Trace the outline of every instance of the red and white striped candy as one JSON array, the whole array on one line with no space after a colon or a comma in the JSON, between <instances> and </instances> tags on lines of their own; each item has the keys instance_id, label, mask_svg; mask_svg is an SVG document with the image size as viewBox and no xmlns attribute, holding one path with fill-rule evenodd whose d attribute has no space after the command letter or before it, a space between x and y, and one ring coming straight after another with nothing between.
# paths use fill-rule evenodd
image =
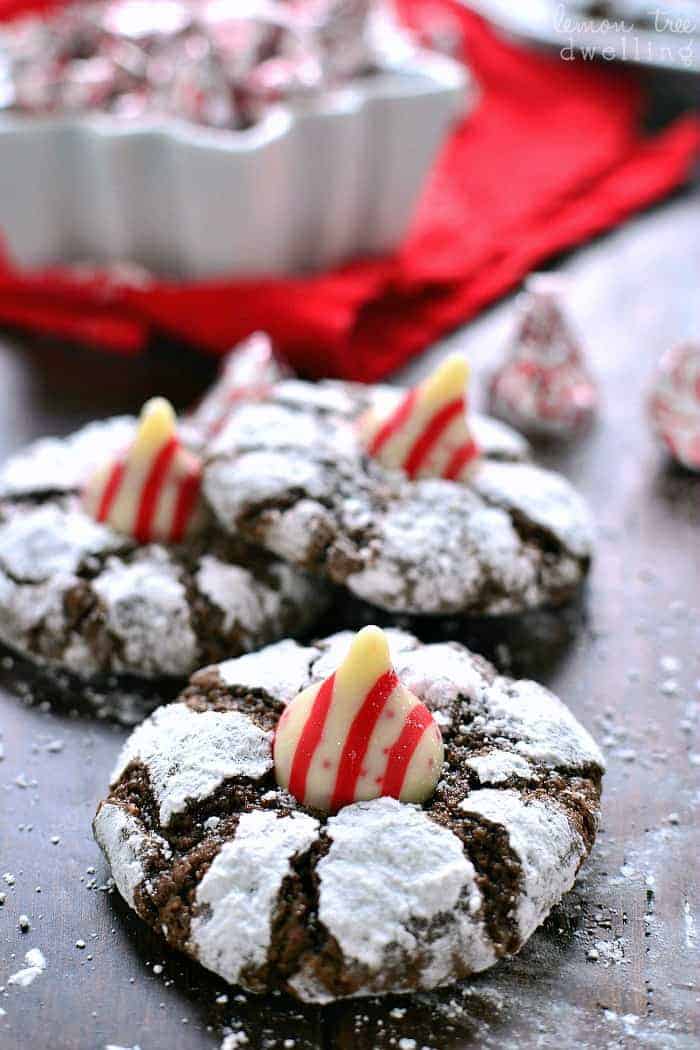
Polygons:
<instances>
[{"instance_id":1,"label":"red and white striped candy","mask_svg":"<svg viewBox=\"0 0 700 1050\"><path fill-rule=\"evenodd\" d=\"M177 435L175 412L169 402L162 398L153 398L144 405L135 439L125 453L98 470L88 482L83 491L83 507L98 522L107 524L145 544L154 541L178 543L202 528L204 517L201 495L202 465L200 459L184 448Z\"/></svg>"},{"instance_id":2,"label":"red and white striped candy","mask_svg":"<svg viewBox=\"0 0 700 1050\"><path fill-rule=\"evenodd\" d=\"M262 332L256 332L232 349L226 357L219 377L186 419L187 428L201 441L211 440L223 429L230 418L242 403L262 399L267 395L274 384L290 375L289 369L274 354L272 343L268 335Z\"/></svg>"},{"instance_id":3,"label":"red and white striped candy","mask_svg":"<svg viewBox=\"0 0 700 1050\"><path fill-rule=\"evenodd\" d=\"M466 415L467 408L466 389L469 372L468 364L462 355L456 354L446 358L433 374L405 395L396 407L395 403L384 411L379 401L363 415L359 422L360 433L368 454L390 469L402 469L410 478L437 477L461 481L480 452L469 430Z\"/></svg>"},{"instance_id":4,"label":"red and white striped candy","mask_svg":"<svg viewBox=\"0 0 700 1050\"><path fill-rule=\"evenodd\" d=\"M650 400L650 413L655 429L675 459L690 470L700 471L700 343L688 343L676 347L663 356Z\"/></svg>"},{"instance_id":5,"label":"red and white striped candy","mask_svg":"<svg viewBox=\"0 0 700 1050\"><path fill-rule=\"evenodd\" d=\"M525 291L520 299L518 324L505 362L492 377L489 391L491 412L528 434L567 438L575 436L589 426L597 409L598 399L597 387L586 365L581 349L565 315L562 304L567 285L564 279L552 274L534 274L527 279Z\"/></svg>"},{"instance_id":6,"label":"red and white striped candy","mask_svg":"<svg viewBox=\"0 0 700 1050\"><path fill-rule=\"evenodd\" d=\"M379 627L371 626L363 628L354 638L347 655L334 674L320 684L308 688L293 699L280 718L274 739L274 760L277 782L305 805L331 813L353 802L387 796L419 804L431 795L440 776L444 756L441 732L425 705L399 681L393 669L386 637Z\"/></svg>"}]
</instances>

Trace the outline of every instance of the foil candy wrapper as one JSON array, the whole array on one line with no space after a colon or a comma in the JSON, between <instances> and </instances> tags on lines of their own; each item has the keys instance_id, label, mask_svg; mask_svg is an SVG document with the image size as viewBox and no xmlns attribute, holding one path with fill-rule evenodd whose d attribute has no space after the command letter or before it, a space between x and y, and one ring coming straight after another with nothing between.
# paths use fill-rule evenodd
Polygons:
<instances>
[{"instance_id":1,"label":"foil candy wrapper","mask_svg":"<svg viewBox=\"0 0 700 1050\"><path fill-rule=\"evenodd\" d=\"M691 471L700 472L700 342L688 342L671 349L662 357L649 400L649 412L655 432L665 445L675 460Z\"/></svg>"},{"instance_id":2,"label":"foil candy wrapper","mask_svg":"<svg viewBox=\"0 0 700 1050\"><path fill-rule=\"evenodd\" d=\"M238 130L262 120L271 105L338 87L377 68L380 48L373 25L385 14L383 0L213 0L159 0L154 4L137 0L94 0L61 8L46 17L27 17L0 28L0 111L39 115L99 111L127 118L167 115L210 126Z\"/></svg>"},{"instance_id":3,"label":"foil candy wrapper","mask_svg":"<svg viewBox=\"0 0 700 1050\"><path fill-rule=\"evenodd\" d=\"M489 396L491 412L530 436L570 438L580 433L590 425L598 406L597 386L586 366L581 349L562 311L561 302L566 283L559 277L542 274L529 277L520 302L520 314L515 334L506 360L491 378Z\"/></svg>"}]
</instances>

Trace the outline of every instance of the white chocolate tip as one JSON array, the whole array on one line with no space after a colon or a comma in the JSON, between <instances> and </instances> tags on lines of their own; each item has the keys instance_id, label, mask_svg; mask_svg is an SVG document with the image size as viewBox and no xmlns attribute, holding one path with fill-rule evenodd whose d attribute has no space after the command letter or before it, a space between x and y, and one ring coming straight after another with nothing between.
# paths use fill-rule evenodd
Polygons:
<instances>
[{"instance_id":1,"label":"white chocolate tip","mask_svg":"<svg viewBox=\"0 0 700 1050\"><path fill-rule=\"evenodd\" d=\"M174 410L170 402L162 397L154 397L147 401L142 408L133 449L145 454L168 441L175 433L177 424Z\"/></svg>"},{"instance_id":2,"label":"white chocolate tip","mask_svg":"<svg viewBox=\"0 0 700 1050\"><path fill-rule=\"evenodd\" d=\"M425 402L436 404L446 403L462 396L465 392L469 376L469 365L463 354L455 353L445 358L435 370L421 385L421 396Z\"/></svg>"},{"instance_id":3,"label":"white chocolate tip","mask_svg":"<svg viewBox=\"0 0 700 1050\"><path fill-rule=\"evenodd\" d=\"M336 681L341 689L359 681L372 682L391 667L391 660L388 641L386 635L378 626L371 625L363 628L354 636L347 654L336 671Z\"/></svg>"}]
</instances>

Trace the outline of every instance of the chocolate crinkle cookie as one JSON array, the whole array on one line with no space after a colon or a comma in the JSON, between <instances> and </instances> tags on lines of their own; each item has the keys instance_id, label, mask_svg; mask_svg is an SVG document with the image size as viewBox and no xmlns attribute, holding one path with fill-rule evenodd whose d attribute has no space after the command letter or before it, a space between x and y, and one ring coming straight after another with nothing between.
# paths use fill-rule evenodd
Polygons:
<instances>
[{"instance_id":1,"label":"chocolate crinkle cookie","mask_svg":"<svg viewBox=\"0 0 700 1050\"><path fill-rule=\"evenodd\" d=\"M132 417L91 424L66 439L42 439L10 459L0 471L0 641L36 662L60 667L87 678L103 672L133 674L141 677L186 676L202 664L251 650L285 635L305 631L327 605L327 594L320 580L311 581L304 573L222 532L205 509L198 533L178 543L140 542L87 514L80 494L88 478L102 464L121 454L133 439L136 425Z\"/></svg>"},{"instance_id":2,"label":"chocolate crinkle cookie","mask_svg":"<svg viewBox=\"0 0 700 1050\"><path fill-rule=\"evenodd\" d=\"M487 662L456 643L422 645L409 633L387 631L395 674L429 711L442 733L445 760L434 794L421 806L382 796L346 805L330 816L304 806L276 783L271 736L281 713L299 691L323 681L334 672L351 639L346 632L305 647L289 639L196 673L179 701L156 711L127 741L94 822L95 835L110 864L118 890L130 906L168 941L232 983L258 993L281 989L314 1004L349 996L432 989L485 969L518 951L572 884L592 846L598 819L603 758L593 740L556 696L533 682L501 678Z\"/></svg>"},{"instance_id":3,"label":"chocolate crinkle cookie","mask_svg":"<svg viewBox=\"0 0 700 1050\"><path fill-rule=\"evenodd\" d=\"M477 455L459 477L410 476L367 454L358 426L369 410L390 411L404 392L397 388L360 386L330 381L314 384L289 379L272 387L265 400L238 406L210 448L204 472L204 490L221 526L293 564L331 579L372 604L394 613L427 614L506 615L570 600L589 570L592 548L592 525L587 505L564 477L530 463L527 443L508 426L472 413L468 421Z\"/></svg>"}]
</instances>

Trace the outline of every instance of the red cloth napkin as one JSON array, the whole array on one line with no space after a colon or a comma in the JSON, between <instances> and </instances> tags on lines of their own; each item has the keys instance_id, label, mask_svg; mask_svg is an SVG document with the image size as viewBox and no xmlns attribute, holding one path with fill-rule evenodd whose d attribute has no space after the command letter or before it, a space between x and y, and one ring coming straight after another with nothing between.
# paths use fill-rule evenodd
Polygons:
<instances>
[{"instance_id":1,"label":"red cloth napkin","mask_svg":"<svg viewBox=\"0 0 700 1050\"><path fill-rule=\"evenodd\" d=\"M469 61L481 88L480 104L449 139L426 186L410 232L399 253L389 258L354 263L333 272L305 279L208 281L204 283L132 282L104 275L66 271L21 272L0 255L0 321L123 353L139 352L154 334L165 334L218 354L257 328L266 329L297 370L309 375L332 375L367 381L377 380L515 285L543 260L608 228L672 190L684 180L700 150L700 119L688 115L655 137L646 137L638 130L643 97L637 78L622 69L525 50L503 40L479 18L450 0L398 0L403 15L414 28L426 31L445 18L462 34L464 59ZM14 13L28 0L0 0L0 12Z\"/></svg>"}]
</instances>

